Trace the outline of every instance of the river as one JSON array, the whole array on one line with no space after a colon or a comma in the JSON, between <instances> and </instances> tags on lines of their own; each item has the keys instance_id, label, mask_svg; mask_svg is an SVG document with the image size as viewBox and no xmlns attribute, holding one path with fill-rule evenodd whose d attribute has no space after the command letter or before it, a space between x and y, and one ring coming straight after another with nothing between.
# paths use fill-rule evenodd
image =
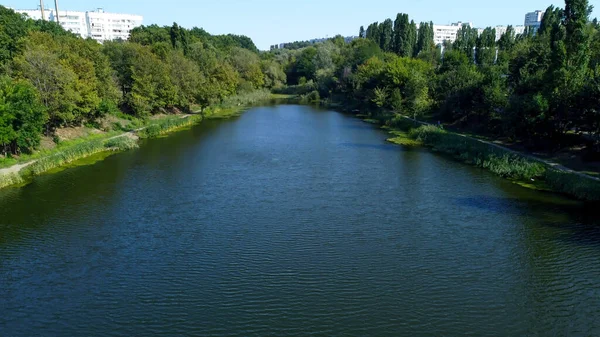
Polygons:
<instances>
[{"instance_id":1,"label":"river","mask_svg":"<svg viewBox=\"0 0 600 337\"><path fill-rule=\"evenodd\" d=\"M534 336L600 336L600 220L595 209L555 195L526 189L484 171L424 150L387 144L385 132L350 116L304 106L280 105L254 108L234 120L208 122L163 138L145 141L139 149L111 156L100 162L38 177L27 186L0 191L0 336Z\"/></svg>"}]
</instances>

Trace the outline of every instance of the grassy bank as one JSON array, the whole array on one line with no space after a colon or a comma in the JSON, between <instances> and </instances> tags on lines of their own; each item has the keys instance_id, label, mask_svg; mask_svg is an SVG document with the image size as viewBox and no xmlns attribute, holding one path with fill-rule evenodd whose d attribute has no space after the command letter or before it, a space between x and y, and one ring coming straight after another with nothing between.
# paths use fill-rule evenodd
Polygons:
<instances>
[{"instance_id":1,"label":"grassy bank","mask_svg":"<svg viewBox=\"0 0 600 337\"><path fill-rule=\"evenodd\" d=\"M0 188L6 187L8 186L17 185L22 183L25 181L21 175L20 173L7 173L9 174L0 175Z\"/></svg>"},{"instance_id":2,"label":"grassy bank","mask_svg":"<svg viewBox=\"0 0 600 337\"><path fill-rule=\"evenodd\" d=\"M173 115L151 120L140 120L136 119L129 121L126 126L120 122L113 123L113 131L95 134L59 143L54 149L44 150L18 158L6 158L3 167L9 167L16 164L26 164L27 166L15 172L7 171L9 173L0 174L0 188L21 184L35 176L62 167L79 160L104 152L113 152L129 150L138 147L138 139L156 138L194 125L205 119L224 119L239 116L246 107L273 99L269 91L258 91L228 98L220 104L208 108L202 113L197 113L189 115Z\"/></svg>"},{"instance_id":3,"label":"grassy bank","mask_svg":"<svg viewBox=\"0 0 600 337\"><path fill-rule=\"evenodd\" d=\"M409 137L437 151L449 154L460 160L479 167L487 169L500 176L518 180L532 180L543 178L545 170L545 166L538 162L534 162L507 150L482 142L478 140L443 130L437 127L430 125L424 125L419 127L410 129L408 133Z\"/></svg>"},{"instance_id":4,"label":"grassy bank","mask_svg":"<svg viewBox=\"0 0 600 337\"><path fill-rule=\"evenodd\" d=\"M388 140L401 145L414 146L423 145L436 151L450 155L456 159L472 165L486 169L502 177L515 181L524 186L544 190L549 190L567 195L584 201L600 201L600 182L592 178L578 173L557 168L545 162L523 154L470 137L447 131L432 125L423 125L397 116L393 118L369 119L370 122L386 123L390 133L394 136Z\"/></svg>"},{"instance_id":5,"label":"grassy bank","mask_svg":"<svg viewBox=\"0 0 600 337\"><path fill-rule=\"evenodd\" d=\"M155 138L168 133L193 125L201 121L202 119L201 115L188 115L186 116L171 116L160 120L137 132L140 138Z\"/></svg>"}]
</instances>

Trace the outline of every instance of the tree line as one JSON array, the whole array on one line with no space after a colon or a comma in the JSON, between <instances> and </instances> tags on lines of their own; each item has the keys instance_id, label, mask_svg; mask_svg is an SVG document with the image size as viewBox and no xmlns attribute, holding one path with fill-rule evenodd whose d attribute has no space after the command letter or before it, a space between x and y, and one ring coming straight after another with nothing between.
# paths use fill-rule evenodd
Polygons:
<instances>
[{"instance_id":1,"label":"tree line","mask_svg":"<svg viewBox=\"0 0 600 337\"><path fill-rule=\"evenodd\" d=\"M156 25L143 26L133 29L129 40L98 43L91 39L83 39L65 30L56 23L39 20L35 21L0 5L0 153L7 155L31 152L39 145L42 135L51 135L56 128L91 123L110 113L123 112L139 118L145 118L153 114L189 111L196 106L203 109L232 95L262 88L273 88L286 84L286 76L280 64L260 54L250 38L236 35L212 35L200 28L186 29L176 25L160 27Z\"/></svg>"},{"instance_id":2,"label":"tree line","mask_svg":"<svg viewBox=\"0 0 600 337\"><path fill-rule=\"evenodd\" d=\"M394 22L390 19L359 28L359 40L346 43L337 38L295 51L277 50L270 51L281 59L290 85L297 85L318 91L320 97L333 97L412 116L423 116L484 134L512 138L534 148L556 149L565 145L569 135L577 134L586 139L589 149L598 154L600 145L600 26L597 21L588 19L592 9L587 0L566 0L564 8L547 7L539 31L529 29L518 35L510 25L497 42L495 28L487 27L481 33L466 24L459 29L456 41L435 46L432 23L423 22L418 25L405 14L398 14Z\"/></svg>"}]
</instances>

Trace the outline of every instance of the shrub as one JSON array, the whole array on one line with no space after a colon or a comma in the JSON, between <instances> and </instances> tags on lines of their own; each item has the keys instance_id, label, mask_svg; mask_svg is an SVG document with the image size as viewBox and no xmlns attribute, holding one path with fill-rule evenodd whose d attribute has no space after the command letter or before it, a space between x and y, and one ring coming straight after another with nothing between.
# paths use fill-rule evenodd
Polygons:
<instances>
[{"instance_id":1,"label":"shrub","mask_svg":"<svg viewBox=\"0 0 600 337\"><path fill-rule=\"evenodd\" d=\"M320 100L320 96L318 91L314 90L315 91L310 92L306 97L307 100L311 102L316 102Z\"/></svg>"}]
</instances>

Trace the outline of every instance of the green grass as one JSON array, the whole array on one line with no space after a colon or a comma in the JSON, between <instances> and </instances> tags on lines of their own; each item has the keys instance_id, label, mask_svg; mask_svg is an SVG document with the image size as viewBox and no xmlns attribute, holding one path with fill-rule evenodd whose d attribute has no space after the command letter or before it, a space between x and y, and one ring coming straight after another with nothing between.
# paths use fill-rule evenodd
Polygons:
<instances>
[{"instance_id":1,"label":"green grass","mask_svg":"<svg viewBox=\"0 0 600 337\"><path fill-rule=\"evenodd\" d=\"M409 137L413 139L421 142L425 145L432 148L437 151L449 154L456 158L473 165L487 169L500 176L507 178L519 180L535 180L543 178L546 170L546 166L539 162L534 161L504 149L467 137L462 136L454 133L445 131L437 127L430 125L424 125L409 131Z\"/></svg>"},{"instance_id":2,"label":"green grass","mask_svg":"<svg viewBox=\"0 0 600 337\"><path fill-rule=\"evenodd\" d=\"M114 138L107 140L104 145L106 149L110 149L116 151L124 151L134 149L139 147L137 141L133 138L126 136L122 136L120 137Z\"/></svg>"},{"instance_id":3,"label":"green grass","mask_svg":"<svg viewBox=\"0 0 600 337\"><path fill-rule=\"evenodd\" d=\"M136 140L128 136L114 137L121 135L125 131L132 131L142 128L138 133L139 138L151 138L158 137L167 133L191 126L203 120L203 118L212 119L228 118L240 115L244 107L250 105L268 101L274 98L268 90L261 90L230 97L223 101L220 105L209 108L203 116L199 114L185 117L179 116L170 116L156 120L140 119L118 112L115 116L129 121L128 125L124 126L119 123L113 126L114 131L106 133L93 134L72 140L59 143L56 147L50 150L43 150L27 155L22 155L17 158L9 157L0 159L0 168L6 167L35 160L35 162L17 173L13 174L0 175L0 188L25 182L29 178L67 165L78 160L108 151L122 151L137 148L138 144Z\"/></svg>"},{"instance_id":4,"label":"green grass","mask_svg":"<svg viewBox=\"0 0 600 337\"><path fill-rule=\"evenodd\" d=\"M106 139L112 137L121 133L122 132L116 131L111 131L113 132L92 134L72 140L60 142L57 146L51 149L41 150L36 151L31 154L24 154L16 158L4 158L0 159L0 168L9 167L13 165L28 162L40 158L52 155L63 151L79 144L86 143L95 140L99 140Z\"/></svg>"},{"instance_id":5,"label":"green grass","mask_svg":"<svg viewBox=\"0 0 600 337\"><path fill-rule=\"evenodd\" d=\"M6 187L7 186L19 184L24 182L24 180L19 173L9 173L11 174L0 175L0 188Z\"/></svg>"},{"instance_id":6,"label":"green grass","mask_svg":"<svg viewBox=\"0 0 600 337\"><path fill-rule=\"evenodd\" d=\"M151 124L144 129L139 131L138 134L140 138L155 138L167 133L186 127L190 126L197 123L203 119L200 115L193 115L183 118L180 116L174 116L159 120Z\"/></svg>"},{"instance_id":7,"label":"green grass","mask_svg":"<svg viewBox=\"0 0 600 337\"><path fill-rule=\"evenodd\" d=\"M79 141L74 144L62 149L60 151L39 159L19 172L20 178L38 175L92 155L105 151L122 151L132 149L138 146L135 140L126 136L122 136L108 140L100 139L94 139L86 141Z\"/></svg>"},{"instance_id":8,"label":"green grass","mask_svg":"<svg viewBox=\"0 0 600 337\"><path fill-rule=\"evenodd\" d=\"M600 201L600 182L579 174L558 170L542 162L487 143L482 142L472 138L445 131L434 126L422 126L409 131L410 137L437 151L449 154L465 162L487 169L500 176L522 182L524 186L550 190L586 201Z\"/></svg>"},{"instance_id":9,"label":"green grass","mask_svg":"<svg viewBox=\"0 0 600 337\"><path fill-rule=\"evenodd\" d=\"M553 190L570 195L582 200L593 201L600 201L600 182L592 179L588 179L579 175L569 172L559 171L551 168L546 171L545 180L546 182Z\"/></svg>"},{"instance_id":10,"label":"green grass","mask_svg":"<svg viewBox=\"0 0 600 337\"><path fill-rule=\"evenodd\" d=\"M106 149L102 140L93 140L87 142L81 143L63 150L63 151L54 154L40 159L31 165L22 170L21 174L24 176L34 175L38 175L50 170L98 152L105 151Z\"/></svg>"},{"instance_id":11,"label":"green grass","mask_svg":"<svg viewBox=\"0 0 600 337\"><path fill-rule=\"evenodd\" d=\"M244 109L240 107L237 107L233 108L218 108L210 109L205 115L205 119L227 119L240 116L244 110Z\"/></svg>"},{"instance_id":12,"label":"green grass","mask_svg":"<svg viewBox=\"0 0 600 337\"><path fill-rule=\"evenodd\" d=\"M390 130L389 133L395 136L388 139L387 140L387 141L395 144L406 146L419 146L423 144L419 141L410 137L409 134L403 131L394 130Z\"/></svg>"},{"instance_id":13,"label":"green grass","mask_svg":"<svg viewBox=\"0 0 600 337\"><path fill-rule=\"evenodd\" d=\"M230 108L240 106L246 106L253 105L267 101L272 100L272 93L268 90L264 89L236 95L225 98L219 106L221 108Z\"/></svg>"}]
</instances>

